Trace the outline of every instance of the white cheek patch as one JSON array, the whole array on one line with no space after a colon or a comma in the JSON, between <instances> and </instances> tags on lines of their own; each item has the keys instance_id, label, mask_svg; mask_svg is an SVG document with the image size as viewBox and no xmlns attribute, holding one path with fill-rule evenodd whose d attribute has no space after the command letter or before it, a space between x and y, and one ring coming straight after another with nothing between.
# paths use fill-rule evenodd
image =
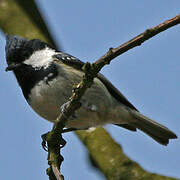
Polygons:
<instances>
[{"instance_id":1,"label":"white cheek patch","mask_svg":"<svg viewBox=\"0 0 180 180\"><path fill-rule=\"evenodd\" d=\"M35 51L28 59L24 61L24 64L31 65L33 68L38 69L44 67L42 68L47 68L50 64L52 61L52 56L58 53L54 52L56 51L47 47L46 48L38 51Z\"/></svg>"}]
</instances>

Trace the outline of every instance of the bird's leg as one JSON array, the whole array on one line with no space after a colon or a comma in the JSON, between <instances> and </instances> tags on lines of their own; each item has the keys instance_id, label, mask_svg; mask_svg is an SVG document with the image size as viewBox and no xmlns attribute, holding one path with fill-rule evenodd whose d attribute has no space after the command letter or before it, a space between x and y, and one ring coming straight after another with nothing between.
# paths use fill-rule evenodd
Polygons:
<instances>
[{"instance_id":1,"label":"bird's leg","mask_svg":"<svg viewBox=\"0 0 180 180\"><path fill-rule=\"evenodd\" d=\"M63 148L65 146L66 142L62 137L62 135L60 134L73 131L78 130L75 128L70 128L64 129L64 127L60 133L59 131L60 135L60 140L59 138L60 144L60 148ZM50 132L48 132L46 133L41 136L42 140L42 143L41 143L44 150L47 151L48 151L47 138L47 137ZM66 112L66 107L69 103L69 101L65 103L60 107L60 111L63 115L64 116L66 117L66 115L65 115L67 111ZM72 120L77 119L77 116L75 112L69 119Z\"/></svg>"}]
</instances>

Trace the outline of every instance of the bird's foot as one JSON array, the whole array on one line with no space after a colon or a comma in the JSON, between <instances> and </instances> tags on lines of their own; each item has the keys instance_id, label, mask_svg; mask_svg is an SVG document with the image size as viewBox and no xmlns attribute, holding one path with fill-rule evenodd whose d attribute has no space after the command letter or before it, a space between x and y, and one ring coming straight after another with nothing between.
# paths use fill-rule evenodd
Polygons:
<instances>
[{"instance_id":1,"label":"bird's foot","mask_svg":"<svg viewBox=\"0 0 180 180\"><path fill-rule=\"evenodd\" d=\"M42 141L41 146L42 144L42 148L46 151L48 151L48 148L47 137L49 133L50 132L46 133L42 135L41 134ZM60 139L58 140L59 142L60 148L63 148L66 144L66 142L63 138L61 134L60 135ZM65 133L63 132L64 130L60 133Z\"/></svg>"}]
</instances>

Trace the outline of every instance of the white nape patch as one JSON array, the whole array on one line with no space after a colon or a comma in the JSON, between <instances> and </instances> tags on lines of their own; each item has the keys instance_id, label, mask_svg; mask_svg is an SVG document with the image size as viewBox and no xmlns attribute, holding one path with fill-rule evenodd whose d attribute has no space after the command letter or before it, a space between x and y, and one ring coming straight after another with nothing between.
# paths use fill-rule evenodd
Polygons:
<instances>
[{"instance_id":1,"label":"white nape patch","mask_svg":"<svg viewBox=\"0 0 180 180\"><path fill-rule=\"evenodd\" d=\"M30 65L36 69L39 69L43 67L44 69L48 67L52 61L52 59L53 61L52 56L58 53L54 52L56 51L48 47L44 48L46 49L39 50L34 52L29 58L24 61L24 64Z\"/></svg>"}]
</instances>

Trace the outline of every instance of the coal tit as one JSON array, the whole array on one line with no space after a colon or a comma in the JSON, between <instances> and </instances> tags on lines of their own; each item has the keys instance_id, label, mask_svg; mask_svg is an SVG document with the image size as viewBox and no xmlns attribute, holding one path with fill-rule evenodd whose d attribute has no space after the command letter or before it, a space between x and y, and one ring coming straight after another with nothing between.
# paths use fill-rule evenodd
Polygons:
<instances>
[{"instance_id":1,"label":"coal tit","mask_svg":"<svg viewBox=\"0 0 180 180\"><path fill-rule=\"evenodd\" d=\"M60 107L67 102L72 93L73 85L79 83L83 77L82 67L84 63L75 57L65 53L58 51L46 43L38 39L29 40L18 36L6 36L6 45L5 49L6 53L6 58L8 66L5 71L13 71L22 90L24 97L35 112L48 121L54 122L60 113ZM99 73L96 79L95 78L92 86L85 93L81 100L82 106L76 112L76 118L69 118L66 124L66 128L85 129L103 125L109 123L121 126L122 127L134 131L138 128L147 134L162 145L167 145L170 139L178 138L174 133L164 126L141 114L103 75Z\"/></svg>"}]
</instances>

